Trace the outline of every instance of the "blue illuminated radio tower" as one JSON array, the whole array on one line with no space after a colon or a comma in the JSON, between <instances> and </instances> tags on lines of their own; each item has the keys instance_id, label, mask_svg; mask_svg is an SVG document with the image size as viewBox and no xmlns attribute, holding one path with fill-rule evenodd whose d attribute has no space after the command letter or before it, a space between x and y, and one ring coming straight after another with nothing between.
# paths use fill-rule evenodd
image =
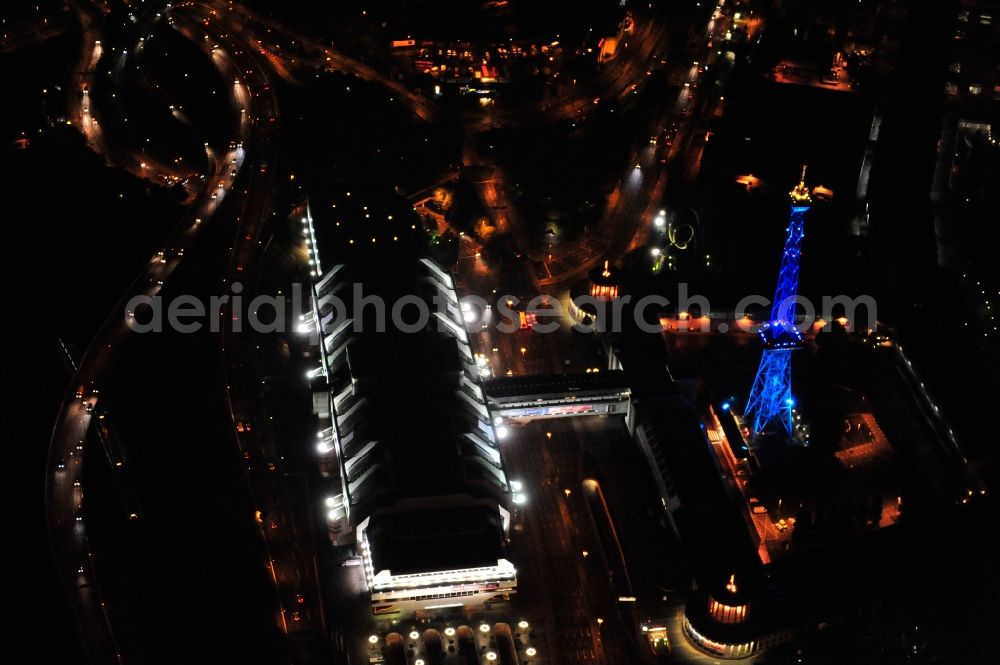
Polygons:
<instances>
[{"instance_id":1,"label":"blue illuminated radio tower","mask_svg":"<svg viewBox=\"0 0 1000 665\"><path fill-rule=\"evenodd\" d=\"M805 218L812 202L805 181L806 169L804 165L800 182L790 193L791 214L770 318L758 331L764 344L763 353L744 413L744 420L752 423L752 435L756 437L774 422L779 423L790 436L792 432L792 411L795 405L791 385L791 354L801 346L802 335L795 327L795 299L797 295L801 249Z\"/></svg>"}]
</instances>

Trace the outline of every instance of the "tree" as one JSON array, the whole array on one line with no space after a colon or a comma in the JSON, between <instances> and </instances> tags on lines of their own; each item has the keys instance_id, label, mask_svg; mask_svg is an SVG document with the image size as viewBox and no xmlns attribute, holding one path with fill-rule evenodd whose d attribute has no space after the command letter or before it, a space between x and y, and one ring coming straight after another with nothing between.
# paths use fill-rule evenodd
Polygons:
<instances>
[{"instance_id":1,"label":"tree","mask_svg":"<svg viewBox=\"0 0 1000 665\"><path fill-rule=\"evenodd\" d=\"M484 242L490 238L496 230L496 227L491 225L488 218L484 216L479 219L475 226L474 230L477 237Z\"/></svg>"},{"instance_id":2,"label":"tree","mask_svg":"<svg viewBox=\"0 0 1000 665\"><path fill-rule=\"evenodd\" d=\"M453 195L451 191L443 187L438 187L434 192L433 197L433 201L440 211L444 213L448 211L452 207L453 201Z\"/></svg>"}]
</instances>

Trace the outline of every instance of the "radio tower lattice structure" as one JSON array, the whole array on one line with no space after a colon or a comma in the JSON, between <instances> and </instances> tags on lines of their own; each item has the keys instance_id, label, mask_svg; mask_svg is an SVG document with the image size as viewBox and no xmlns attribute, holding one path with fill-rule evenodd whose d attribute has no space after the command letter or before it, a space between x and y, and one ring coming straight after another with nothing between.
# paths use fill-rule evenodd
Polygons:
<instances>
[{"instance_id":1,"label":"radio tower lattice structure","mask_svg":"<svg viewBox=\"0 0 1000 665\"><path fill-rule=\"evenodd\" d=\"M811 198L805 182L806 167L803 166L800 182L790 193L791 213L770 318L759 331L764 347L763 353L744 413L744 420L752 423L754 438L773 423L779 423L790 436L793 430L792 413L795 405L791 382L791 353L802 345L802 334L795 327L795 303L797 295L801 249L806 214L810 208Z\"/></svg>"}]
</instances>

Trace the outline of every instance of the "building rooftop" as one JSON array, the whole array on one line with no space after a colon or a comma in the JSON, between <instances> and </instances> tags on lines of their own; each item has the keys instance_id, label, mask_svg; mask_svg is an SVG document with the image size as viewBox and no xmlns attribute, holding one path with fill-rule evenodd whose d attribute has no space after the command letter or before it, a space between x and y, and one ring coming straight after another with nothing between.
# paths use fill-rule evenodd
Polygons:
<instances>
[{"instance_id":1,"label":"building rooftop","mask_svg":"<svg viewBox=\"0 0 1000 665\"><path fill-rule=\"evenodd\" d=\"M367 534L372 550L372 559L375 570L391 570L393 575L494 566L505 554L503 523L497 511L484 506L453 506L427 510L419 510L373 516Z\"/></svg>"},{"instance_id":2,"label":"building rooftop","mask_svg":"<svg viewBox=\"0 0 1000 665\"><path fill-rule=\"evenodd\" d=\"M484 385L490 397L496 400L503 400L508 397L522 399L530 395L545 395L554 393L571 392L578 393L582 396L614 390L629 391L629 384L624 373L620 369L583 374L530 375L526 376L498 377L488 380Z\"/></svg>"},{"instance_id":3,"label":"building rooftop","mask_svg":"<svg viewBox=\"0 0 1000 665\"><path fill-rule=\"evenodd\" d=\"M397 257L389 270L376 261L346 264L331 279L320 281L320 299L330 388L334 402L351 505L368 504L373 509L405 497L469 492L500 497L508 488L476 369L454 301L444 306L434 300L451 288L438 280L451 278L431 263ZM413 304L403 309L401 319L406 326L418 321L417 302L425 309L423 328L409 332L399 329L392 316L393 305L406 296ZM336 295L345 304L342 313L335 306L323 307ZM338 324L341 314L348 318Z\"/></svg>"},{"instance_id":4,"label":"building rooftop","mask_svg":"<svg viewBox=\"0 0 1000 665\"><path fill-rule=\"evenodd\" d=\"M728 491L721 471L717 465L695 410L676 384L664 382L657 391L647 387L634 394L637 419L646 429L652 442L654 458L662 464L664 472L670 479L681 506L672 513L682 540L689 552L698 578L713 580L734 570L750 570L759 564L755 546L750 538L750 527L742 517L736 503Z\"/></svg>"}]
</instances>

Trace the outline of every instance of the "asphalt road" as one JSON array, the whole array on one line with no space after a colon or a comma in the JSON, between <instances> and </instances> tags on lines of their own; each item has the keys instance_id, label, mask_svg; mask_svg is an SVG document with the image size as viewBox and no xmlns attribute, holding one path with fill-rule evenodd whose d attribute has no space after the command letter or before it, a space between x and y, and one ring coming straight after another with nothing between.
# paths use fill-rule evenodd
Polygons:
<instances>
[{"instance_id":1,"label":"asphalt road","mask_svg":"<svg viewBox=\"0 0 1000 665\"><path fill-rule=\"evenodd\" d=\"M82 503L85 486L82 459L87 452L88 431L92 416L85 405L100 411L100 387L114 361L115 352L131 331L127 318L133 314L126 305L136 295L155 296L183 258L184 250L193 242L199 228L208 222L232 186L243 160L243 150L235 145L221 160L209 153L210 172L198 197L164 241L164 254L154 256L129 286L96 335L84 354L59 412L49 445L46 491L46 508L51 543L59 574L69 594L85 648L91 662L120 662L120 656L106 608L101 598L88 541ZM80 71L91 71L96 63L97 22L87 20ZM81 132L88 133L87 105L82 104L76 115ZM84 401L77 397L77 386L85 386ZM127 474L126 460L115 460L123 463L118 470Z\"/></svg>"},{"instance_id":2,"label":"asphalt road","mask_svg":"<svg viewBox=\"0 0 1000 665\"><path fill-rule=\"evenodd\" d=\"M523 563L519 581L522 591L546 622L550 663L641 663L642 656L638 649L638 623L625 621L618 609L616 584L588 505L584 482L589 475L585 455L586 440L590 437L618 437L619 442L627 444L627 436L622 440L620 424L604 418L580 418L567 420L533 422L513 429L502 448L511 478L523 482L527 501L516 516L521 529L512 536L513 557Z\"/></svg>"}]
</instances>

